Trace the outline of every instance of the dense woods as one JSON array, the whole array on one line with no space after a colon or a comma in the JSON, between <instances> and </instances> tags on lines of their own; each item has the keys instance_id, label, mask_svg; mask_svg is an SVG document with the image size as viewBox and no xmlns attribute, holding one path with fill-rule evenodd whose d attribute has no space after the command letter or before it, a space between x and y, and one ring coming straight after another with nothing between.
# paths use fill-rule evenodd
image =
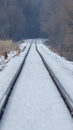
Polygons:
<instances>
[{"instance_id":1,"label":"dense woods","mask_svg":"<svg viewBox=\"0 0 73 130\"><path fill-rule=\"evenodd\" d=\"M73 1L71 0L60 0L62 1L56 0L43 0L42 6L41 9L40 18L41 24L41 28L44 33L48 34L50 40L50 44L58 50L60 54L66 56L68 59L73 60Z\"/></svg>"},{"instance_id":2,"label":"dense woods","mask_svg":"<svg viewBox=\"0 0 73 130\"><path fill-rule=\"evenodd\" d=\"M50 43L51 45L59 50L61 55L68 55L69 59L73 59L73 53L72 55L73 47L73 1L71 0L36 0L38 1L32 0L0 0L0 39L10 39L19 40L23 38L34 38L43 37L49 38Z\"/></svg>"},{"instance_id":3,"label":"dense woods","mask_svg":"<svg viewBox=\"0 0 73 130\"><path fill-rule=\"evenodd\" d=\"M33 1L35 0L0 0L0 38L2 39L6 39L10 38L11 39L18 40L24 38L30 38L39 37L40 35L40 31L39 16L39 12L40 8L39 7L41 3L41 0Z\"/></svg>"}]
</instances>

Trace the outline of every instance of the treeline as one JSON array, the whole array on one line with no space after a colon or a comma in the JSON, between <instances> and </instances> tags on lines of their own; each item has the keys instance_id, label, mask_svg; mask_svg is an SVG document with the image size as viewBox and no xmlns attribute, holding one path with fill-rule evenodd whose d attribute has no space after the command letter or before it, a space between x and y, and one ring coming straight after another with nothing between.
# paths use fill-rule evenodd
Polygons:
<instances>
[{"instance_id":1,"label":"treeline","mask_svg":"<svg viewBox=\"0 0 73 130\"><path fill-rule=\"evenodd\" d=\"M73 0L35 0L0 0L0 39L8 39L19 40L23 38L32 38L45 37L49 38L50 44L54 47L58 49L61 55L65 55L71 59L73 59L73 21Z\"/></svg>"},{"instance_id":2,"label":"treeline","mask_svg":"<svg viewBox=\"0 0 73 130\"><path fill-rule=\"evenodd\" d=\"M38 1L30 0L0 0L0 39L10 39L19 40L23 38L30 38L39 37L40 35L40 28L39 15L41 3L42 0L36 0Z\"/></svg>"},{"instance_id":3,"label":"treeline","mask_svg":"<svg viewBox=\"0 0 73 130\"><path fill-rule=\"evenodd\" d=\"M68 59L73 60L73 0L60 0L62 1L57 0L53 0L47 1L49 0L43 0L43 1L41 9L40 21L41 23L41 28L44 33L48 34L50 40L49 40L51 45L57 49L61 55L63 55L67 57Z\"/></svg>"}]
</instances>

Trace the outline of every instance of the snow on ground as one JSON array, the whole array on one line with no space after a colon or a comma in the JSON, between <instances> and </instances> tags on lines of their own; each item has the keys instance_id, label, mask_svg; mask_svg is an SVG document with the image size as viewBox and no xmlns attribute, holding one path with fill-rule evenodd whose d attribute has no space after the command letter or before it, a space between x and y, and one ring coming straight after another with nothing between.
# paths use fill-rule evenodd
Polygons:
<instances>
[{"instance_id":1,"label":"snow on ground","mask_svg":"<svg viewBox=\"0 0 73 130\"><path fill-rule=\"evenodd\" d=\"M27 42L24 43L26 44L22 43L20 44L19 47L22 52L25 46L26 47L27 46Z\"/></svg>"},{"instance_id":2,"label":"snow on ground","mask_svg":"<svg viewBox=\"0 0 73 130\"><path fill-rule=\"evenodd\" d=\"M65 59L61 57L57 54L53 52L44 45L42 44L42 40L39 40L41 41L37 41L39 42L38 47L39 50L44 57L48 64L51 68L58 78L60 82L61 82L65 89L71 97L73 101L73 62L70 62Z\"/></svg>"},{"instance_id":3,"label":"snow on ground","mask_svg":"<svg viewBox=\"0 0 73 130\"><path fill-rule=\"evenodd\" d=\"M70 115L59 93L51 79L44 65L43 65L41 60L35 49L35 48L34 44L33 44L28 56L22 72L21 73L15 86L12 94L9 101L6 109L2 120L0 126L0 130L73 130L73 120Z\"/></svg>"},{"instance_id":4,"label":"snow on ground","mask_svg":"<svg viewBox=\"0 0 73 130\"><path fill-rule=\"evenodd\" d=\"M2 71L4 67L5 67L7 62L8 62L15 56L17 52L16 51L12 51L8 53L8 58L6 59L4 59L4 56L0 56L0 71Z\"/></svg>"},{"instance_id":5,"label":"snow on ground","mask_svg":"<svg viewBox=\"0 0 73 130\"><path fill-rule=\"evenodd\" d=\"M5 64L4 63L4 57L2 56L0 56L0 71L4 68Z\"/></svg>"},{"instance_id":6,"label":"snow on ground","mask_svg":"<svg viewBox=\"0 0 73 130\"><path fill-rule=\"evenodd\" d=\"M0 71L2 71L4 67L6 67L6 63L9 62L14 57L17 55L17 51L11 51L8 53L8 58L7 59L4 59L4 56L0 56ZM21 50L21 52L24 51L24 48L27 46L27 42L26 43L24 42L24 43L19 44L19 48ZM25 44L24 43L25 43Z\"/></svg>"},{"instance_id":7,"label":"snow on ground","mask_svg":"<svg viewBox=\"0 0 73 130\"><path fill-rule=\"evenodd\" d=\"M24 58L25 55L28 49L29 45L28 44L24 52L21 53L17 56L13 58L7 63L5 68L1 71L0 72L0 101L2 97L10 83L17 71ZM24 42L23 49L25 45L25 44Z\"/></svg>"}]
</instances>

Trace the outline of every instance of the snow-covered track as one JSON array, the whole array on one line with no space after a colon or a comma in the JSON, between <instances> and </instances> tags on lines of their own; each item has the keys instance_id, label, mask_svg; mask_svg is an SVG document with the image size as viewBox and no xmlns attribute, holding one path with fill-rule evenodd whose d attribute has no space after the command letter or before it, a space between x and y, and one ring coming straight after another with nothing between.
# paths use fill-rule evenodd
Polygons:
<instances>
[{"instance_id":1,"label":"snow-covered track","mask_svg":"<svg viewBox=\"0 0 73 130\"><path fill-rule=\"evenodd\" d=\"M43 62L43 64L44 64L52 79L55 84L63 99L72 117L73 117L73 101L70 96L66 91L63 86L59 80L50 67L41 53L38 49L37 44L36 46L36 50L37 52L40 56Z\"/></svg>"},{"instance_id":2,"label":"snow-covered track","mask_svg":"<svg viewBox=\"0 0 73 130\"><path fill-rule=\"evenodd\" d=\"M7 89L2 97L0 101L0 119L1 121L2 117L3 114L8 101L11 93L14 87L14 85L16 82L22 70L27 57L31 47L31 45L30 45L27 52L26 53L26 54L22 62L19 67L17 72L15 74L8 87L7 88Z\"/></svg>"}]
</instances>

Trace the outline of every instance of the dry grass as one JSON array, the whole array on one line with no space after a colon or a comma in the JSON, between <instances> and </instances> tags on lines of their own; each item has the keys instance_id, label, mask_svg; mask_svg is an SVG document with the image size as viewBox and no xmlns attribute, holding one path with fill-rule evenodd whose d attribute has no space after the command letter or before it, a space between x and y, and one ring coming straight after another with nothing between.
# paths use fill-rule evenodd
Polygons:
<instances>
[{"instance_id":1,"label":"dry grass","mask_svg":"<svg viewBox=\"0 0 73 130\"><path fill-rule=\"evenodd\" d=\"M6 52L8 52L12 50L13 51L18 50L18 45L16 44L11 40L0 40L0 55L2 55Z\"/></svg>"}]
</instances>

